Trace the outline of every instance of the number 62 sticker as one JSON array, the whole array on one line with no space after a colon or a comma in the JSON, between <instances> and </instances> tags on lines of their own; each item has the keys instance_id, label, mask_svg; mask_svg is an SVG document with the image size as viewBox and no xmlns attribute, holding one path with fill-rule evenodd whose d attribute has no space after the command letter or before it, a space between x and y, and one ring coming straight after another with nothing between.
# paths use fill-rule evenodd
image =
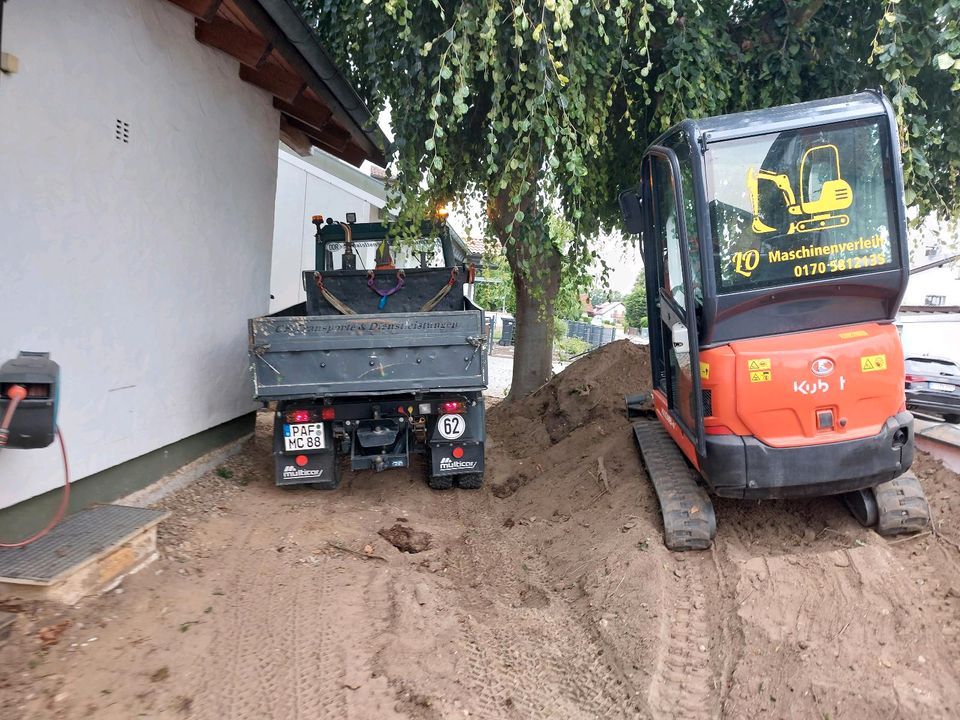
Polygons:
<instances>
[{"instance_id":1,"label":"number 62 sticker","mask_svg":"<svg viewBox=\"0 0 960 720\"><path fill-rule=\"evenodd\" d=\"M466 423L464 419L461 415L453 414L449 414L440 416L437 427L440 434L444 439L453 440L460 438L464 433L466 429Z\"/></svg>"}]
</instances>

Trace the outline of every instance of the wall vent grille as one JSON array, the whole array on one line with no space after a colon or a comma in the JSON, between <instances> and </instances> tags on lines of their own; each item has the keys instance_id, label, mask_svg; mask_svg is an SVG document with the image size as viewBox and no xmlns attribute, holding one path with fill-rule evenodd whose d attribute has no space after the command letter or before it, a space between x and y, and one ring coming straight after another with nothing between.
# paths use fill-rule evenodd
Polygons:
<instances>
[{"instance_id":1,"label":"wall vent grille","mask_svg":"<svg viewBox=\"0 0 960 720\"><path fill-rule=\"evenodd\" d=\"M118 118L115 124L115 139L124 143L129 143L130 139L130 123Z\"/></svg>"}]
</instances>

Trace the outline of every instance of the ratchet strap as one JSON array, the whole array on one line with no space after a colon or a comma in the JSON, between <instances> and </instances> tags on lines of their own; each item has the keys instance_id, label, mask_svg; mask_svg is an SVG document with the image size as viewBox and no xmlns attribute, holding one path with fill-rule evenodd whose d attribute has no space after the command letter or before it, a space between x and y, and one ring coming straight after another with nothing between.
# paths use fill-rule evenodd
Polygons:
<instances>
[{"instance_id":1,"label":"ratchet strap","mask_svg":"<svg viewBox=\"0 0 960 720\"><path fill-rule=\"evenodd\" d=\"M315 271L314 276L315 283L322 296L327 300L327 302L341 313L346 315L357 314L355 311L326 289L323 283L323 279L321 273Z\"/></svg>"},{"instance_id":2,"label":"ratchet strap","mask_svg":"<svg viewBox=\"0 0 960 720\"><path fill-rule=\"evenodd\" d=\"M425 312L432 311L443 299L450 291L456 282L458 275L458 267L454 266L451 270L449 279L445 285L429 300L419 310Z\"/></svg>"}]
</instances>

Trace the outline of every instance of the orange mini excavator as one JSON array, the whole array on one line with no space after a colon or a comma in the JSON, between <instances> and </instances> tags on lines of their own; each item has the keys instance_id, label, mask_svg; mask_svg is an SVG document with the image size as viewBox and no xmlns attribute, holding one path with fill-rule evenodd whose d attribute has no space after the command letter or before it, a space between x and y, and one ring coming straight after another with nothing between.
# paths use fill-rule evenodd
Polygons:
<instances>
[{"instance_id":1,"label":"orange mini excavator","mask_svg":"<svg viewBox=\"0 0 960 720\"><path fill-rule=\"evenodd\" d=\"M858 520L884 534L916 531L929 523L929 508L918 481L908 472L914 453L913 418L905 407L903 350L893 321L909 277L902 171L893 110L881 93L868 93L679 123L645 151L639 189L621 193L620 202L628 231L641 234L647 290L654 407L657 419L634 423L635 436L661 505L667 547L678 550L708 548L717 529L710 495L751 499L840 494Z\"/></svg>"}]
</instances>

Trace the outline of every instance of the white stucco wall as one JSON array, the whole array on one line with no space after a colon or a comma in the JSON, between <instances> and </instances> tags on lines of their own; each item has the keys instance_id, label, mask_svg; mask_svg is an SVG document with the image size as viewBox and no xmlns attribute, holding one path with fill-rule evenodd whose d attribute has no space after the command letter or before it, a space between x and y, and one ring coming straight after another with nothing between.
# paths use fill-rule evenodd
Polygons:
<instances>
[{"instance_id":1,"label":"white stucco wall","mask_svg":"<svg viewBox=\"0 0 960 720\"><path fill-rule=\"evenodd\" d=\"M374 194L281 149L278 155L278 168L270 290L272 297L269 311L274 312L291 306L305 300L301 271L315 269L315 228L311 218L317 214L340 220L345 218L346 213L356 213L358 222L370 222L380 219L379 209L385 205L385 193ZM375 248L358 248L361 262L365 267L373 267Z\"/></svg>"},{"instance_id":2,"label":"white stucco wall","mask_svg":"<svg viewBox=\"0 0 960 720\"><path fill-rule=\"evenodd\" d=\"M0 361L22 350L49 351L63 369L59 423L67 440L74 479L82 478L239 416L253 408L246 353L246 319L267 311L279 120L269 95L239 80L237 61L194 41L194 17L161 0L30 0L5 4L2 48L20 58L20 73L0 77ZM62 483L57 448L0 452L0 507L5 507ZM116 119L129 122L129 143L115 140Z\"/></svg>"}]
</instances>

